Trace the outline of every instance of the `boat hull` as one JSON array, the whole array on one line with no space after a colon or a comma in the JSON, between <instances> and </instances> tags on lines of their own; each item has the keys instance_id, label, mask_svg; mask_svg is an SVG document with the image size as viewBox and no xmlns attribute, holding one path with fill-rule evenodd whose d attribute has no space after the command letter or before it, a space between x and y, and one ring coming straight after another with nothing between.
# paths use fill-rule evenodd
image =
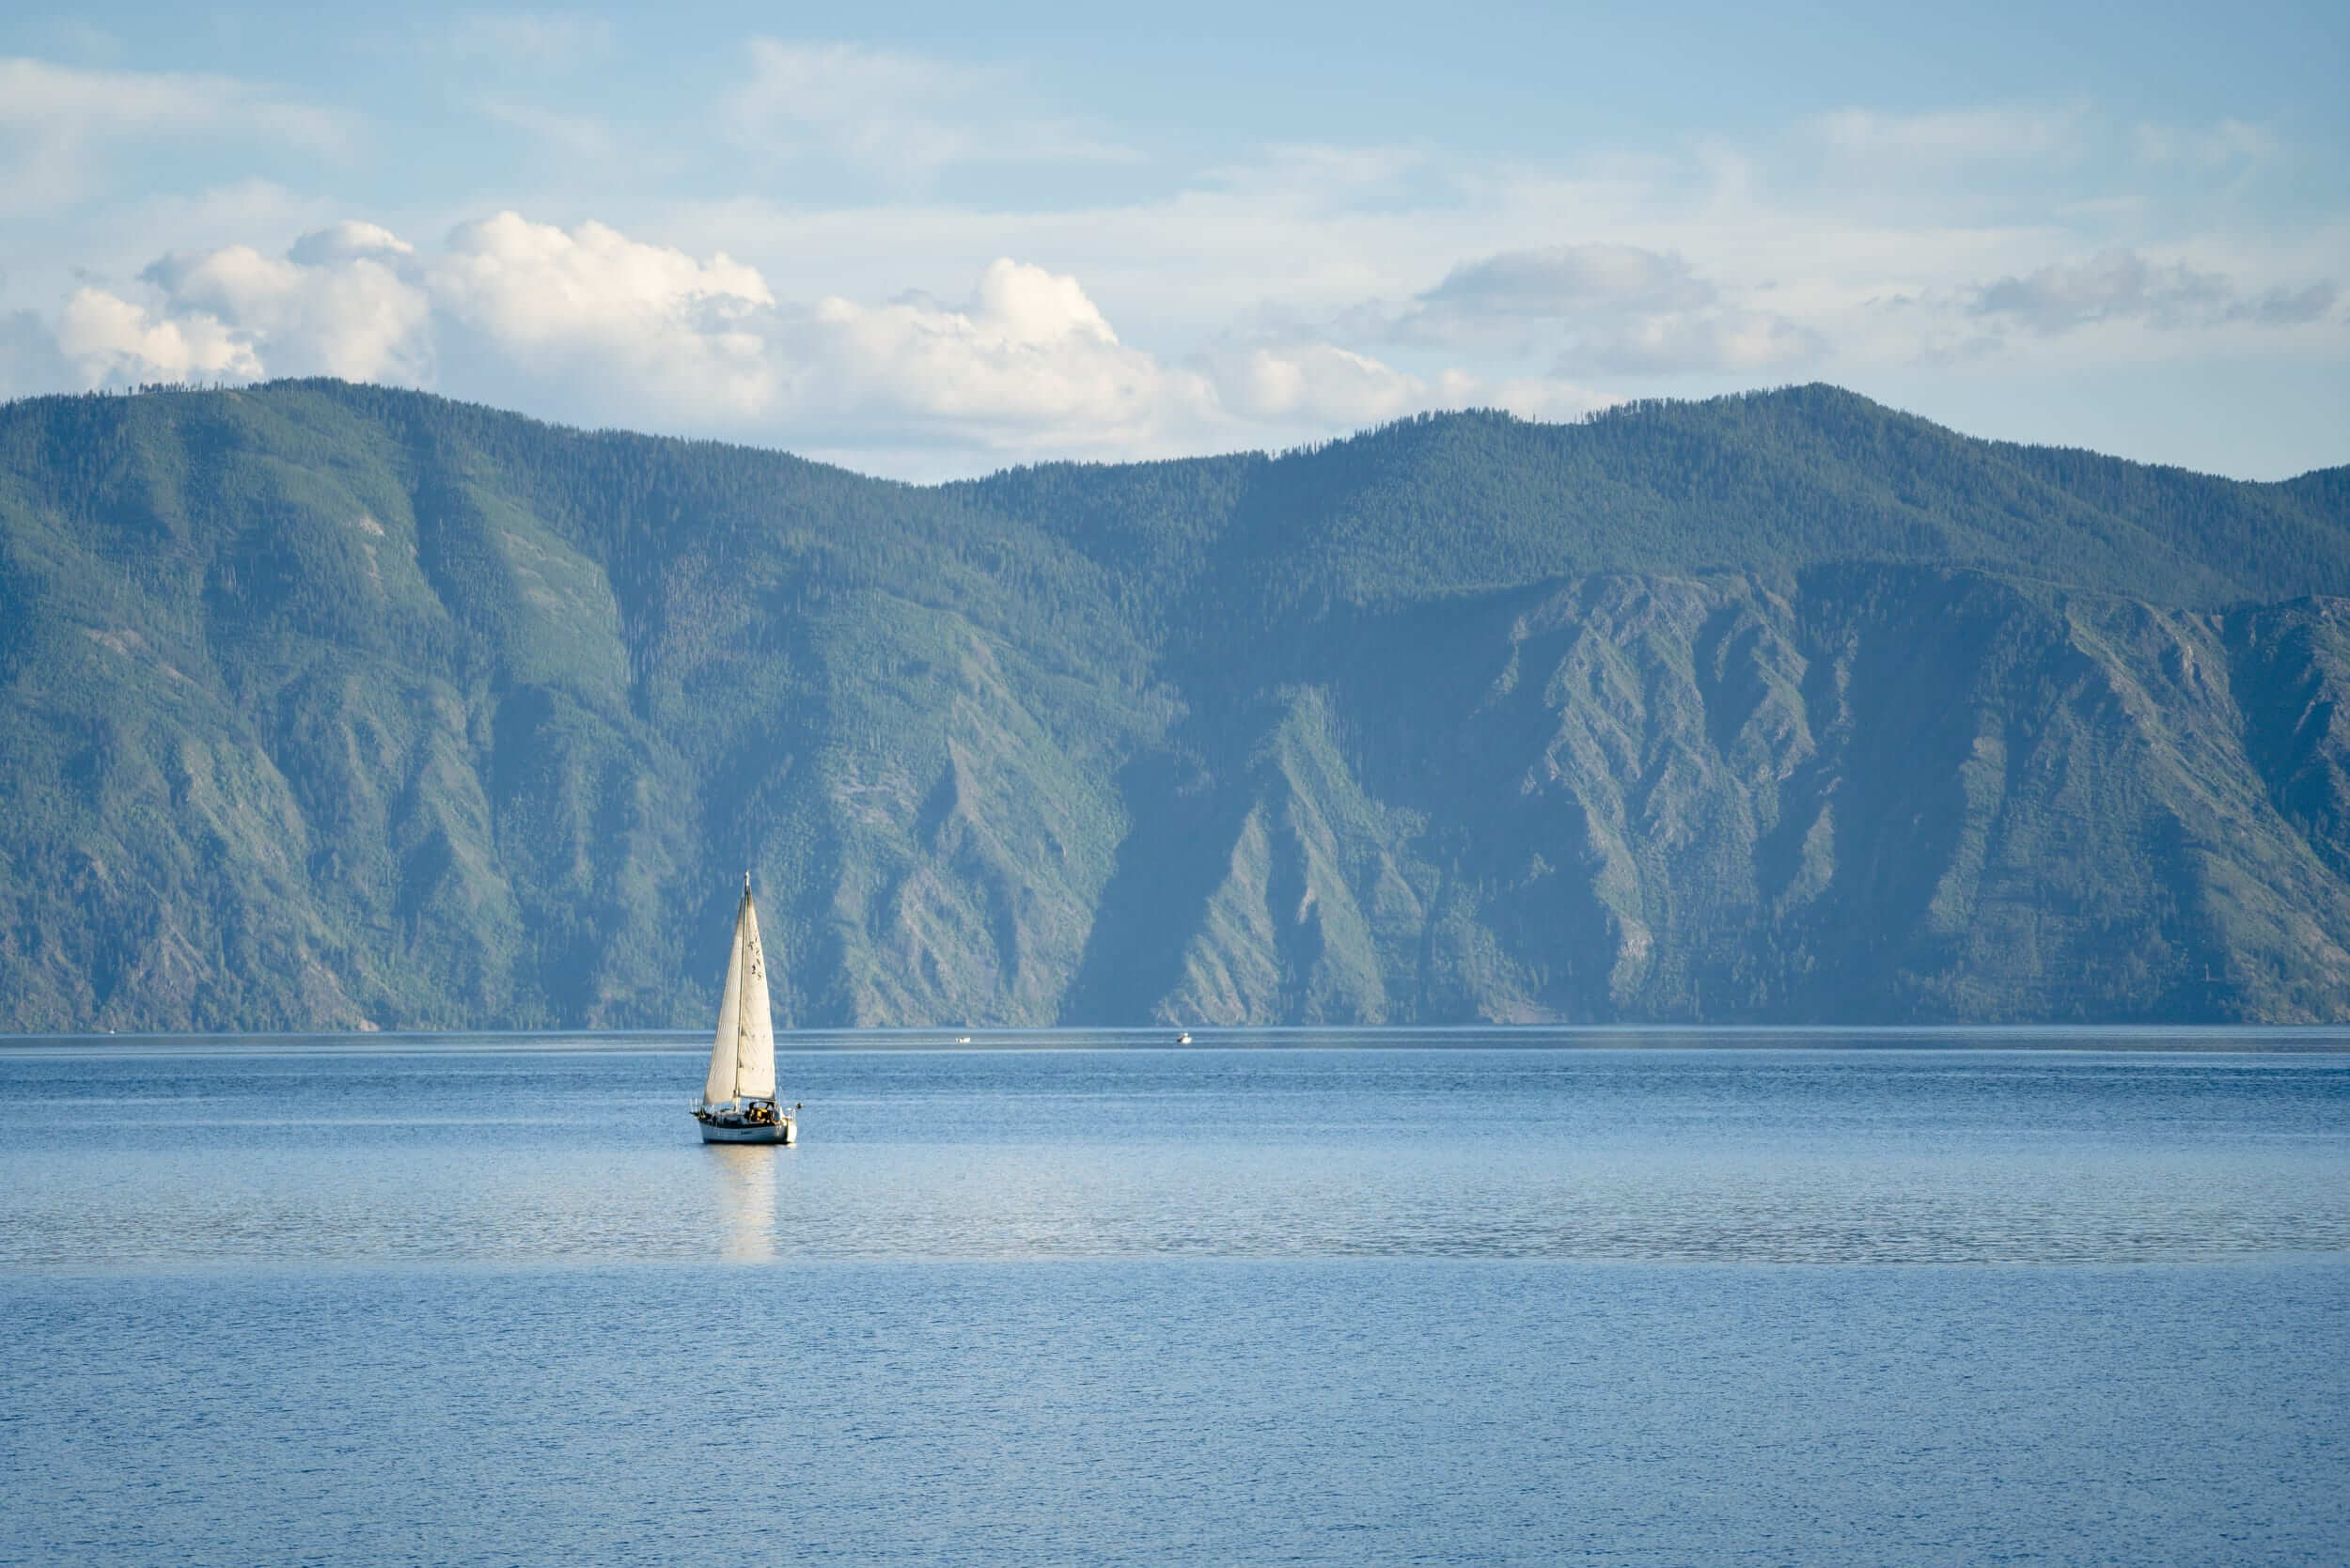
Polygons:
<instances>
[{"instance_id":1,"label":"boat hull","mask_svg":"<svg viewBox=\"0 0 2350 1568\"><path fill-rule=\"evenodd\" d=\"M704 1120L699 1122L702 1140L707 1143L793 1145L796 1141L795 1120L788 1115L772 1123L733 1123Z\"/></svg>"}]
</instances>

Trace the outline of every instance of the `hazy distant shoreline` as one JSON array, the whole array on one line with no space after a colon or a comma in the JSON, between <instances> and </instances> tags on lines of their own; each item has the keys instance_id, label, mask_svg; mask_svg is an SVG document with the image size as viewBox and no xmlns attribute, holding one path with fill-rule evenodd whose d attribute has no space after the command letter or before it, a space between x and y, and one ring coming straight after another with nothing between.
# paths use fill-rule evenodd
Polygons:
<instances>
[{"instance_id":1,"label":"hazy distant shoreline","mask_svg":"<svg viewBox=\"0 0 2350 1568\"><path fill-rule=\"evenodd\" d=\"M1605 1050L1748 1049L1872 1051L2216 1052L2350 1053L2350 1026L1975 1026L1593 1025L1590 1026L1308 1027L1198 1027L1180 1045L1167 1027L974 1029L891 1028L777 1031L778 1051L983 1052L1038 1050ZM707 1030L550 1030L155 1033L142 1034L56 1033L0 1035L0 1054L98 1050L159 1054L214 1052L371 1054L556 1052L652 1052L689 1055L705 1051Z\"/></svg>"}]
</instances>

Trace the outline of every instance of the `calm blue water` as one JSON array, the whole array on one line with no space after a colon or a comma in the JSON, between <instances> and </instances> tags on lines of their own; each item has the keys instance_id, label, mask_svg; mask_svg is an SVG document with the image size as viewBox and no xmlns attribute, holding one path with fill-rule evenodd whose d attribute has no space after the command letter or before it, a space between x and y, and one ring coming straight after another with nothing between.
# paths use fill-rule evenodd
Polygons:
<instances>
[{"instance_id":1,"label":"calm blue water","mask_svg":"<svg viewBox=\"0 0 2350 1568\"><path fill-rule=\"evenodd\" d=\"M0 1049L0 1562L968 1562L2342 1563L2350 1550L2350 1056L2256 1052L1738 1050L810 1051L787 1059L785 1091L807 1103L797 1150L704 1149L685 1111L700 1076L697 1050L523 1049Z\"/></svg>"}]
</instances>

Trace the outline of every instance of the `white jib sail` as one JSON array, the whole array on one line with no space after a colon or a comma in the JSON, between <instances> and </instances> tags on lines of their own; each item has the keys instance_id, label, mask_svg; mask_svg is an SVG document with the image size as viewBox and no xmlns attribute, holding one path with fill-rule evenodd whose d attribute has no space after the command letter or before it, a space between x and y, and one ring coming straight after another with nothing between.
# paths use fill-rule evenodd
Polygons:
<instances>
[{"instance_id":1,"label":"white jib sail","mask_svg":"<svg viewBox=\"0 0 2350 1568\"><path fill-rule=\"evenodd\" d=\"M741 1099L774 1099L775 1090L773 1029L766 973L754 903L747 888L739 906L715 1036L703 1095L706 1105Z\"/></svg>"}]
</instances>

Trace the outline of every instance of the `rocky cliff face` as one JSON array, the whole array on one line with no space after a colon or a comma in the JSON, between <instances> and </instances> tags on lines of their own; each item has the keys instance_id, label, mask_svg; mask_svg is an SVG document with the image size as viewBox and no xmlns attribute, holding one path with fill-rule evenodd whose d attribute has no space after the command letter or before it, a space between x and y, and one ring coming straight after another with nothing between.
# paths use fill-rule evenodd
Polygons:
<instances>
[{"instance_id":1,"label":"rocky cliff face","mask_svg":"<svg viewBox=\"0 0 2350 1568\"><path fill-rule=\"evenodd\" d=\"M44 400L0 409L0 1018L12 1029L600 1026L702 1022L743 866L760 882L780 1020L807 1024L1586 1021L2314 1020L2350 1012L2350 836L2342 693L2350 572L2342 485L2247 486L1969 442L1846 399L1656 411L1659 464L1760 428L1688 502L1628 490L1637 423L1594 431L1613 510L1572 466L1574 431L1441 420L1299 458L1033 472L940 492L875 483L771 454L562 431L407 394L308 384L243 393ZM1849 425L1868 431L1844 490L1822 449L1778 447ZM1789 474L1849 526L1765 504ZM2156 547L2182 587L2152 594L2142 568ZM1740 484L1762 522L1733 527Z\"/></svg>"},{"instance_id":2,"label":"rocky cliff face","mask_svg":"<svg viewBox=\"0 0 2350 1568\"><path fill-rule=\"evenodd\" d=\"M1152 1002L1161 1016L1237 1020L2308 1019L2338 1016L2350 995L2350 888L2341 877L2342 601L2321 600L2212 615L1932 568L1843 567L1805 572L1777 585L1749 576L1599 576L1367 624L1334 648L1324 668L1276 695L1245 761L1205 791L1194 853L1218 874L1164 923L1175 979Z\"/></svg>"}]
</instances>

